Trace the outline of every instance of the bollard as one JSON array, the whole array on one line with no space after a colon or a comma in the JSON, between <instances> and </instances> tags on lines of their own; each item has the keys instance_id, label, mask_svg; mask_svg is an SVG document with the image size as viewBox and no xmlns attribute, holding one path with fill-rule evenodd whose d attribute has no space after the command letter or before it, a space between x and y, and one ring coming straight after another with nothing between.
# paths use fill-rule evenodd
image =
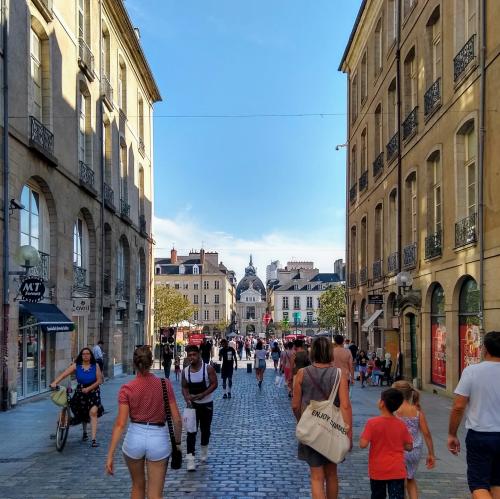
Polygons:
<instances>
[{"instance_id":1,"label":"bollard","mask_svg":"<svg viewBox=\"0 0 500 499\"><path fill-rule=\"evenodd\" d=\"M247 363L247 373L252 373L252 363Z\"/></svg>"}]
</instances>

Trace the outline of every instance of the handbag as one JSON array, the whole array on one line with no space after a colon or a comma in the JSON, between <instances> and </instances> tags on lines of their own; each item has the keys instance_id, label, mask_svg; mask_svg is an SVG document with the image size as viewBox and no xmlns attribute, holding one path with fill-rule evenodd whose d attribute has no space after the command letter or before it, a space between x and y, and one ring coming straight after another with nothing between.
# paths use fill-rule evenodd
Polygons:
<instances>
[{"instance_id":1,"label":"handbag","mask_svg":"<svg viewBox=\"0 0 500 499\"><path fill-rule=\"evenodd\" d=\"M197 429L196 418L196 411L194 408L186 407L183 412L183 425L186 430L187 433L196 433Z\"/></svg>"},{"instance_id":2,"label":"handbag","mask_svg":"<svg viewBox=\"0 0 500 499\"><path fill-rule=\"evenodd\" d=\"M348 436L349 427L344 421L340 409L333 404L338 391L340 383L341 375L340 369L337 369L337 379L327 400L319 401L311 400L301 416L296 428L296 438L302 443L312 448L332 462L337 464L343 461L347 453L350 449L350 440ZM307 368L306 372L315 386L322 391Z\"/></svg>"},{"instance_id":3,"label":"handbag","mask_svg":"<svg viewBox=\"0 0 500 499\"><path fill-rule=\"evenodd\" d=\"M178 448L175 439L173 424L169 401L167 388L166 383L164 378L161 379L163 394L164 406L166 417L166 419L170 437L172 450L171 459L171 468L174 470L180 469L182 466L182 452Z\"/></svg>"},{"instance_id":4,"label":"handbag","mask_svg":"<svg viewBox=\"0 0 500 499\"><path fill-rule=\"evenodd\" d=\"M51 398L52 402L58 406L62 407L66 407L68 404L68 396L66 390L67 389L57 389L51 394Z\"/></svg>"}]
</instances>

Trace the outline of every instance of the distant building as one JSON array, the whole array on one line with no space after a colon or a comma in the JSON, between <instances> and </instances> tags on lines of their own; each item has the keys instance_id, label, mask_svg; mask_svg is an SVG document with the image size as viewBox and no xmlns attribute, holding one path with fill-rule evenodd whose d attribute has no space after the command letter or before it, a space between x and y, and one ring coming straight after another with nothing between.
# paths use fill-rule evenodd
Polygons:
<instances>
[{"instance_id":1,"label":"distant building","mask_svg":"<svg viewBox=\"0 0 500 499\"><path fill-rule=\"evenodd\" d=\"M280 266L280 263L277 259L276 261L272 261L271 264L267 265L266 270L266 285L269 281L277 279L277 272Z\"/></svg>"},{"instance_id":2,"label":"distant building","mask_svg":"<svg viewBox=\"0 0 500 499\"><path fill-rule=\"evenodd\" d=\"M206 252L202 249L198 252L191 251L187 256L178 256L176 250L172 248L170 258L155 258L155 285L166 285L179 291L196 309L193 316L190 320L194 323L202 326L204 334L211 334L218 333L224 335L234 320L235 312L235 273L229 270L219 261L217 252Z\"/></svg>"},{"instance_id":3,"label":"distant building","mask_svg":"<svg viewBox=\"0 0 500 499\"><path fill-rule=\"evenodd\" d=\"M343 259L339 259L334 262L334 273L336 273L339 277L342 282L345 282L345 277L346 267L345 263Z\"/></svg>"}]
</instances>

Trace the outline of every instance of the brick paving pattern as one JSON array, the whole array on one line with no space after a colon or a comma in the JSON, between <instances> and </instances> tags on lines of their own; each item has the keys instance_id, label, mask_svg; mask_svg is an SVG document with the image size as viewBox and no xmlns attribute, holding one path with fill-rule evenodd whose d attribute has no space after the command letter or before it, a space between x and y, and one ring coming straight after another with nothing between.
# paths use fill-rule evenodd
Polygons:
<instances>
[{"instance_id":1,"label":"brick paving pattern","mask_svg":"<svg viewBox=\"0 0 500 499\"><path fill-rule=\"evenodd\" d=\"M196 473L168 470L164 497L202 498L310 498L308 466L296 459L295 425L285 390L274 387L274 371L268 367L262 391L257 390L254 374L246 374L243 361L235 375L232 400L223 400L221 387L217 390L212 430L211 453L206 464L199 466ZM116 394L119 387L127 378L106 382L103 388L104 405L109 410L100 420L98 434L101 447L94 449L79 441L81 435L80 428L71 428L66 447L62 453L56 452L54 441L49 440L47 426L56 416L56 409L46 400L27 404L0 416L0 479L0 497L4 499L125 498L129 496L130 482L128 472L118 450L116 456L116 470L114 478L104 475L104 462L116 408ZM438 462L438 469L431 471L420 471L417 477L422 498L464 499L468 496L462 463L457 467ZM339 466L341 498L366 499L370 497L367 473L367 452L355 447L345 462ZM367 417L376 414L375 403L379 389L374 387L365 390L355 387L353 395L353 408L355 416L355 443ZM179 405L183 407L179 384L174 381ZM429 411L428 416L432 426L432 416ZM6 432L6 423L12 429Z\"/></svg>"}]
</instances>

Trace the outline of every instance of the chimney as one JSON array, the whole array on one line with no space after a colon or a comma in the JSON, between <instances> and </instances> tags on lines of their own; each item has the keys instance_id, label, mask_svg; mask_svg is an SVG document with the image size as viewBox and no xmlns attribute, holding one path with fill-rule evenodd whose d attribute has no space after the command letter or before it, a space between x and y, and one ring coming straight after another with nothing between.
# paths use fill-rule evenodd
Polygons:
<instances>
[{"instance_id":1,"label":"chimney","mask_svg":"<svg viewBox=\"0 0 500 499\"><path fill-rule=\"evenodd\" d=\"M205 253L204 249L201 249L200 252L200 263L203 265L205 261Z\"/></svg>"},{"instance_id":2,"label":"chimney","mask_svg":"<svg viewBox=\"0 0 500 499\"><path fill-rule=\"evenodd\" d=\"M172 248L171 251L171 264L177 264L177 250L174 248Z\"/></svg>"}]
</instances>

